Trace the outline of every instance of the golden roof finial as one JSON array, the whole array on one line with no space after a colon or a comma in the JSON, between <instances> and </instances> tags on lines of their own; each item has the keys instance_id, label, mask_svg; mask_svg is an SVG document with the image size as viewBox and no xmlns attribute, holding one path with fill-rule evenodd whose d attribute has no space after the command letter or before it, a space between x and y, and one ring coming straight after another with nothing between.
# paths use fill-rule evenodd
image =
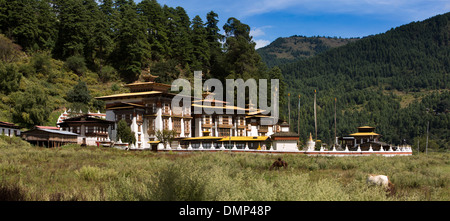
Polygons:
<instances>
[{"instance_id":1,"label":"golden roof finial","mask_svg":"<svg viewBox=\"0 0 450 221\"><path fill-rule=\"evenodd\" d=\"M152 75L150 72L150 67L147 68L149 69L146 69L142 70L141 75L143 81L146 82L154 82L157 77L158 79L158 76Z\"/></svg>"}]
</instances>

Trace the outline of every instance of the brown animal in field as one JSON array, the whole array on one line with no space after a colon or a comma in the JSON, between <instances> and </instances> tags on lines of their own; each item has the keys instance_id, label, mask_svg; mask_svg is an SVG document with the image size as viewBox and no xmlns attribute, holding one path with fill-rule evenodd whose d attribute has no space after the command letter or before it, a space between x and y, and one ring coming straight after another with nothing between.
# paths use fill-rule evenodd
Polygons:
<instances>
[{"instance_id":1,"label":"brown animal in field","mask_svg":"<svg viewBox=\"0 0 450 221\"><path fill-rule=\"evenodd\" d=\"M271 169L276 168L277 170L281 167L284 167L286 169L288 167L288 163L284 161L280 158L278 158L278 160L273 163L270 167L269 170L273 170Z\"/></svg>"},{"instance_id":2,"label":"brown animal in field","mask_svg":"<svg viewBox=\"0 0 450 221\"><path fill-rule=\"evenodd\" d=\"M386 193L387 191L389 196L390 196L394 195L396 191L395 189L395 185L389 180L388 176L384 175L377 175L369 174L368 178L367 179L367 183L370 185L377 185L382 186L386 189Z\"/></svg>"}]
</instances>

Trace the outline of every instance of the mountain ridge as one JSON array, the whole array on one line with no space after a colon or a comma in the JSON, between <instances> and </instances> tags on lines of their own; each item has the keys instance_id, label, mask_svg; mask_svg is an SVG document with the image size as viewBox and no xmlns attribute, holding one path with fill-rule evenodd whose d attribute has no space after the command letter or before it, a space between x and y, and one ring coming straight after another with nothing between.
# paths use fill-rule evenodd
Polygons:
<instances>
[{"instance_id":1,"label":"mountain ridge","mask_svg":"<svg viewBox=\"0 0 450 221\"><path fill-rule=\"evenodd\" d=\"M333 48L339 47L358 40L361 38L348 38L326 37L315 36L311 37L302 36L296 35L288 37L280 37L266 46L258 49L257 50L261 57L268 67L272 67L278 65L293 62L297 60L302 59L309 58Z\"/></svg>"},{"instance_id":2,"label":"mountain ridge","mask_svg":"<svg viewBox=\"0 0 450 221\"><path fill-rule=\"evenodd\" d=\"M440 147L448 147L448 139L450 132L447 128L450 123L448 112L450 100L448 83L450 70L450 12L418 22L414 22L394 28L384 33L367 37L343 46L332 48L307 59L302 59L279 65L287 85L287 91L296 96L301 95L303 108L300 112L301 120L300 131L301 137L307 137L308 132L314 131L313 104L314 90L317 90L319 127L319 137L328 142L333 140L334 122L334 99L337 98L338 120L337 128L338 136L343 136L354 130L359 126L369 124L378 128L378 132L384 135L383 140L390 143L401 143L404 138L411 143L423 135L426 131L427 122L430 122L436 140L440 140ZM297 107L298 99L291 99L291 107ZM292 129L297 130L297 124L296 120L292 122ZM401 103L405 94L409 97L409 101ZM291 118L298 119L299 114L294 111Z\"/></svg>"}]
</instances>

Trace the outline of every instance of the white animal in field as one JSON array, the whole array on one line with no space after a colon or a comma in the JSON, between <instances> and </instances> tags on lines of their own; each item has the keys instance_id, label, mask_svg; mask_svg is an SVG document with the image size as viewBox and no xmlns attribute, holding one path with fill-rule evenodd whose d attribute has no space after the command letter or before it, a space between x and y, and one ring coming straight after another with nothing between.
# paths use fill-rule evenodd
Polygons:
<instances>
[{"instance_id":1,"label":"white animal in field","mask_svg":"<svg viewBox=\"0 0 450 221\"><path fill-rule=\"evenodd\" d=\"M371 185L375 185L382 186L386 189L387 192L390 192L391 195L395 193L394 184L389 180L388 176L384 175L377 175L369 174L369 176L367 178L367 184Z\"/></svg>"}]
</instances>

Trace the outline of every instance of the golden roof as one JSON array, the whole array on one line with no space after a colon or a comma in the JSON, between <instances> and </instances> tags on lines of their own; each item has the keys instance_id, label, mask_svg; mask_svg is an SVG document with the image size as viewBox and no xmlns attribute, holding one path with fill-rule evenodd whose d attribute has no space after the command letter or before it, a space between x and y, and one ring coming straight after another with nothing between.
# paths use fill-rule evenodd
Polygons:
<instances>
[{"instance_id":1,"label":"golden roof","mask_svg":"<svg viewBox=\"0 0 450 221\"><path fill-rule=\"evenodd\" d=\"M232 136L231 139L231 141L235 142L244 141L264 141L268 139L270 137L266 136ZM221 137L205 136L201 136L203 137L198 137L184 138L183 141L205 140L215 140L221 142L228 142L230 141L230 137Z\"/></svg>"},{"instance_id":2,"label":"golden roof","mask_svg":"<svg viewBox=\"0 0 450 221\"><path fill-rule=\"evenodd\" d=\"M162 86L171 87L171 85L166 84L162 83L150 82L135 82L133 83L132 83L124 85L126 87L133 86L148 85L155 85Z\"/></svg>"},{"instance_id":3,"label":"golden roof","mask_svg":"<svg viewBox=\"0 0 450 221\"><path fill-rule=\"evenodd\" d=\"M126 97L143 96L156 94L160 94L163 92L159 91L145 91L147 92L142 92L126 93L111 95L99 97L96 97L96 99L106 99L117 98Z\"/></svg>"},{"instance_id":4,"label":"golden roof","mask_svg":"<svg viewBox=\"0 0 450 221\"><path fill-rule=\"evenodd\" d=\"M223 138L221 137L205 136L201 136L203 137L194 137L181 139L184 141L199 140L219 140Z\"/></svg>"},{"instance_id":5,"label":"golden roof","mask_svg":"<svg viewBox=\"0 0 450 221\"><path fill-rule=\"evenodd\" d=\"M376 136L381 135L373 132L359 132L357 133L350 134L350 136Z\"/></svg>"},{"instance_id":6,"label":"golden roof","mask_svg":"<svg viewBox=\"0 0 450 221\"><path fill-rule=\"evenodd\" d=\"M362 126L360 127L357 128L374 128L376 127L366 126Z\"/></svg>"},{"instance_id":7,"label":"golden roof","mask_svg":"<svg viewBox=\"0 0 450 221\"><path fill-rule=\"evenodd\" d=\"M268 139L270 137L266 136L232 136L231 139L231 141L264 141ZM229 141L230 141L230 137L228 136L229 137L225 137L218 141L224 142Z\"/></svg>"},{"instance_id":8,"label":"golden roof","mask_svg":"<svg viewBox=\"0 0 450 221\"><path fill-rule=\"evenodd\" d=\"M241 108L236 106L209 106L196 104L192 104L193 107L211 108L214 109L226 109L241 110L245 110L243 111L247 110L245 108Z\"/></svg>"},{"instance_id":9,"label":"golden roof","mask_svg":"<svg viewBox=\"0 0 450 221\"><path fill-rule=\"evenodd\" d=\"M198 99L200 100L194 100L193 103L197 103L201 102L199 103L207 102L216 103L220 103L225 104L230 102L228 102L219 100L203 99L204 100Z\"/></svg>"}]
</instances>

